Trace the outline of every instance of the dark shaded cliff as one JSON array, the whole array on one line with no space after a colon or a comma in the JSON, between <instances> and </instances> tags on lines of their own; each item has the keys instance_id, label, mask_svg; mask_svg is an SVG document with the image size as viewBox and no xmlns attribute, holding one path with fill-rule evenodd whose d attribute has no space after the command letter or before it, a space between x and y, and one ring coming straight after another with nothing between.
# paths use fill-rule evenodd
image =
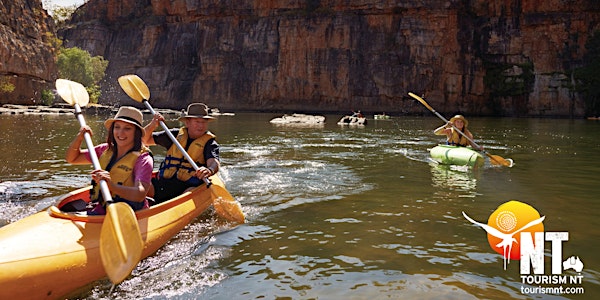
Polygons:
<instances>
[{"instance_id":1,"label":"dark shaded cliff","mask_svg":"<svg viewBox=\"0 0 600 300\"><path fill-rule=\"evenodd\" d=\"M584 103L572 89L572 69L580 65L585 51L585 43L599 26L600 4L594 0L508 0L500 1L474 0L362 1L358 0L254 1L215 0L209 1L161 0L91 0L77 11L70 28L61 33L68 46L79 46L110 61L102 103L132 103L120 90L116 80L120 75L136 73L150 86L152 101L156 107L182 108L191 102L200 101L225 110L277 110L315 112L361 110L370 112L403 113L428 113L420 104L407 96L409 91L425 95L432 106L441 112L451 113L460 111L472 115L536 116L584 116Z\"/></svg>"},{"instance_id":2,"label":"dark shaded cliff","mask_svg":"<svg viewBox=\"0 0 600 300\"><path fill-rule=\"evenodd\" d=\"M52 90L57 71L55 60L55 51L52 39L56 39L53 21L42 7L41 0L1 0L0 5L0 104L8 103L17 104L29 104L40 103L42 90Z\"/></svg>"}]
</instances>

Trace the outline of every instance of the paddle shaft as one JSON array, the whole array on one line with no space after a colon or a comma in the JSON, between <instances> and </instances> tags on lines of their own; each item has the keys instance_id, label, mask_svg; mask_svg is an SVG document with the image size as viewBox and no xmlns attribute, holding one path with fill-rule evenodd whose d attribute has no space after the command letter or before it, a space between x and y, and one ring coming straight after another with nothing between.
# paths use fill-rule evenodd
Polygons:
<instances>
[{"instance_id":1,"label":"paddle shaft","mask_svg":"<svg viewBox=\"0 0 600 300\"><path fill-rule=\"evenodd\" d=\"M505 159L497 155L490 154L484 150L478 145L470 138L452 124L450 125L468 140L476 147L480 149L484 154L490 158L493 164L497 164L509 167L512 167L513 163L512 159ZM434 110L424 99L413 93L409 91L409 95L419 101L437 116L445 122L448 123L446 119Z\"/></svg>"},{"instance_id":2,"label":"paddle shaft","mask_svg":"<svg viewBox=\"0 0 600 300\"><path fill-rule=\"evenodd\" d=\"M92 162L92 164L95 170L102 170L99 160L95 151L93 143L90 135L88 132L84 132L84 137ZM102 179L99 183L101 192L105 201L108 203L112 203L113 202L111 194L106 181ZM75 114L79 122L81 127L86 127L86 122L82 114L82 111L79 104L75 103L74 106L75 110Z\"/></svg>"},{"instance_id":3,"label":"paddle shaft","mask_svg":"<svg viewBox=\"0 0 600 300\"><path fill-rule=\"evenodd\" d=\"M171 132L167 126L163 121L159 121L159 123L163 129L178 149L184 156L190 164L191 164L195 171L199 170L198 166L183 147L178 141L174 135ZM150 104L146 99L143 99L142 101L146 107L151 113L153 115L157 114ZM210 187L211 183L206 177L205 179L203 179L207 185L207 187Z\"/></svg>"},{"instance_id":4,"label":"paddle shaft","mask_svg":"<svg viewBox=\"0 0 600 300\"><path fill-rule=\"evenodd\" d=\"M409 93L409 95L416 99L429 109L429 110L446 123L449 123L449 121L432 108L426 101L417 95L412 93ZM451 126L475 146L480 149L482 148L469 137L467 135L457 128L452 124L450 124Z\"/></svg>"},{"instance_id":5,"label":"paddle shaft","mask_svg":"<svg viewBox=\"0 0 600 300\"><path fill-rule=\"evenodd\" d=\"M242 224L246 221L240 206L226 190L218 185L212 185L212 181L208 179L204 179L207 189L210 189L212 195L215 199L213 202L213 206L216 212L223 217ZM149 90L143 80L136 75L125 75L118 78L119 83L123 89L130 97L138 102L142 102L154 116L156 113L148 101L150 94ZM163 121L158 122L174 144L196 171L200 169L187 152L181 145ZM216 180L221 180L217 176Z\"/></svg>"}]
</instances>

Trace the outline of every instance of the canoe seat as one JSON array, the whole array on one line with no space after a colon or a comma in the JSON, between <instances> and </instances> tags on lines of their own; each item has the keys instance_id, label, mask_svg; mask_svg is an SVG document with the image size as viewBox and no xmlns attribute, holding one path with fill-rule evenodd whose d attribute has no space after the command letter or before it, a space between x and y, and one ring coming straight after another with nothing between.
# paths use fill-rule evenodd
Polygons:
<instances>
[{"instance_id":1,"label":"canoe seat","mask_svg":"<svg viewBox=\"0 0 600 300\"><path fill-rule=\"evenodd\" d=\"M87 206L87 202L85 200L81 199L77 199L68 202L60 207L61 211L66 212L72 212L85 211Z\"/></svg>"},{"instance_id":2,"label":"canoe seat","mask_svg":"<svg viewBox=\"0 0 600 300\"><path fill-rule=\"evenodd\" d=\"M148 201L148 205L151 206L155 205L156 204L157 204L154 198L146 196L146 200Z\"/></svg>"}]
</instances>

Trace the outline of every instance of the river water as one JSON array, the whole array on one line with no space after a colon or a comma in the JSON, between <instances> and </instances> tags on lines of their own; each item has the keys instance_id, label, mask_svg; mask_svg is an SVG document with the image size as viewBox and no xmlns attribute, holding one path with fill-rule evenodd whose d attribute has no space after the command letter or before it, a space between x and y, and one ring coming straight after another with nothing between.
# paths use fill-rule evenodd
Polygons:
<instances>
[{"instance_id":1,"label":"river water","mask_svg":"<svg viewBox=\"0 0 600 300\"><path fill-rule=\"evenodd\" d=\"M116 288L111 296L116 299L422 299L597 298L600 294L600 200L600 161L595 157L600 145L600 121L553 119L470 118L470 127L479 143L490 153L515 160L513 168L486 166L477 170L434 165L429 159L428 149L443 140L431 132L442 123L435 117L397 117L390 120L369 120L366 127L345 127L335 124L341 116L327 115L325 125L308 127L273 125L268 122L275 114L239 113L234 116L222 116L210 125L222 147L222 176L231 194L240 201L247 216L247 224L233 228L209 213L203 215L152 256L142 261L130 277ZM91 166L71 166L64 161L64 151L78 130L78 123L72 115L0 115L0 227L48 207L61 194L88 183ZM563 284L564 288L579 287L580 295L523 293L524 288L558 286L520 282L519 261L512 261L504 271L502 256L494 251L487 242L486 232L468 222L462 215L462 211L483 224L496 208L509 200L519 200L532 206L544 217L544 231L568 232L568 240L562 243L562 261L574 254L584 263L582 284ZM109 298L110 282L102 279L77 297L87 299ZM95 144L104 141L103 116L85 116L94 133ZM551 242L545 242L545 249L546 274L550 274ZM164 156L164 151L154 147L155 157L159 162ZM561 276L579 275L573 270L564 270Z\"/></svg>"}]
</instances>

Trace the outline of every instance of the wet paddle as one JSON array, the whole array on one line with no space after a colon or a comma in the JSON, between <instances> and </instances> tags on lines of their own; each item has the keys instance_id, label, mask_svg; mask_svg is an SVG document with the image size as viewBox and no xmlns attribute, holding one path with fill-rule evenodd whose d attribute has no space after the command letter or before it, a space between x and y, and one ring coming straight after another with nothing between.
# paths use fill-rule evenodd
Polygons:
<instances>
[{"instance_id":1,"label":"wet paddle","mask_svg":"<svg viewBox=\"0 0 600 300\"><path fill-rule=\"evenodd\" d=\"M239 223L245 223L245 218L240 205L225 188L218 186L212 185L208 179L205 180L208 190L209 188L214 197L213 206L217 214L229 220ZM148 87L142 79L136 75L125 75L118 78L118 82L127 95L138 102L142 102L153 115L156 113L148 101L150 94ZM187 152L173 135L165 123L160 120L160 125L179 150L196 171L200 168L197 165Z\"/></svg>"},{"instance_id":2,"label":"wet paddle","mask_svg":"<svg viewBox=\"0 0 600 300\"><path fill-rule=\"evenodd\" d=\"M106 180L99 183L102 195L107 204L107 212L102 225L99 242L101 259L105 270L110 280L115 284L122 282L131 272L138 263L141 258L143 247L143 243L138 223L135 215L131 207L127 204L122 202L114 203L112 198ZM81 106L86 106L89 101L89 95L84 86L79 83L63 79L56 79L56 88L58 93L64 100L75 108L75 114L79 122L81 127L87 126L81 110ZM88 148L94 169L98 171L101 167L92 142L90 134L86 132L84 138Z\"/></svg>"},{"instance_id":3,"label":"wet paddle","mask_svg":"<svg viewBox=\"0 0 600 300\"><path fill-rule=\"evenodd\" d=\"M493 155L483 150L481 151L490 158L490 162L494 165L499 165L507 167L512 167L514 163L513 163L512 159L505 159L498 155ZM409 95L417 100L421 103L433 113L442 120L446 123L448 123L448 121L430 106L424 99L417 95L409 91ZM478 148L482 148L477 144L470 138L461 131L452 125L453 128Z\"/></svg>"}]
</instances>

